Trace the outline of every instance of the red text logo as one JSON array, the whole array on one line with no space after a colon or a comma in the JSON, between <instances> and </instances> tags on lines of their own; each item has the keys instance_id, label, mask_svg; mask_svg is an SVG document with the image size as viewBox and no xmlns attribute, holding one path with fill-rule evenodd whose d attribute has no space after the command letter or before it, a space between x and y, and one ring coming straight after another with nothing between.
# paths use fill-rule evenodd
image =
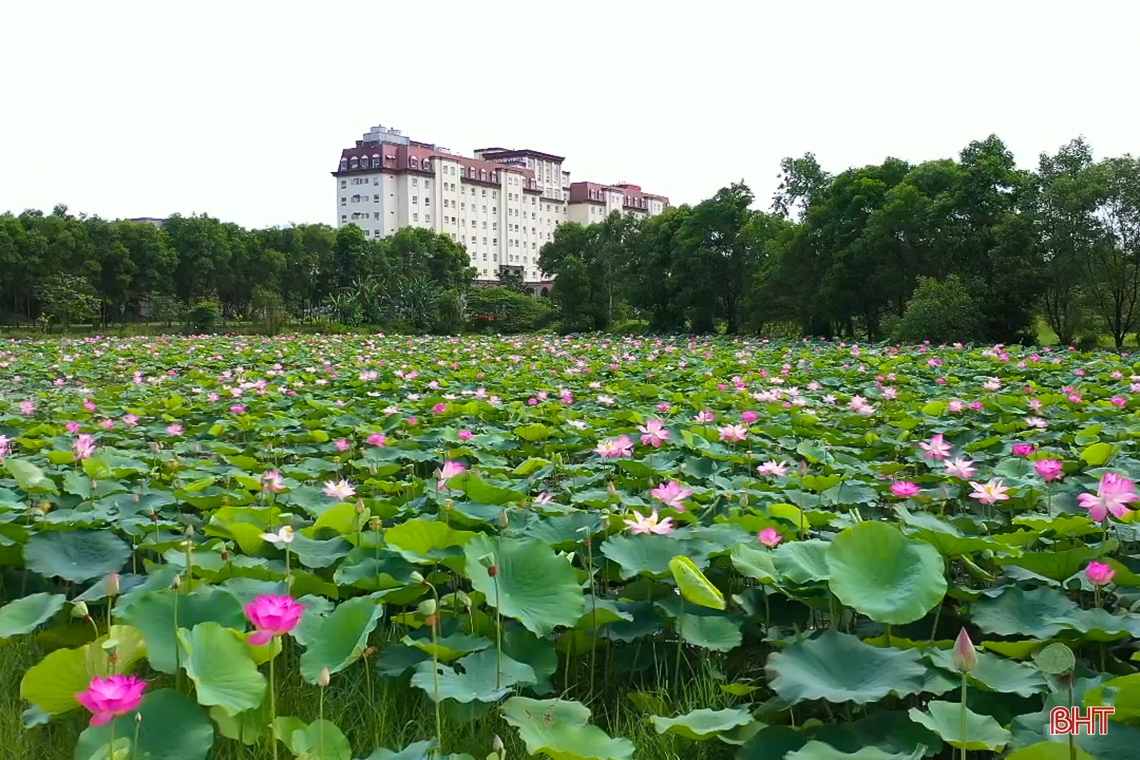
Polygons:
<instances>
[{"instance_id":1,"label":"red text logo","mask_svg":"<svg viewBox=\"0 0 1140 760\"><path fill-rule=\"evenodd\" d=\"M1115 708L1110 706L1097 706L1087 708L1082 717L1080 708L1054 707L1050 713L1050 734L1058 735L1080 734L1083 727L1083 733L1089 735L1106 735L1108 731L1108 717L1114 713Z\"/></svg>"}]
</instances>

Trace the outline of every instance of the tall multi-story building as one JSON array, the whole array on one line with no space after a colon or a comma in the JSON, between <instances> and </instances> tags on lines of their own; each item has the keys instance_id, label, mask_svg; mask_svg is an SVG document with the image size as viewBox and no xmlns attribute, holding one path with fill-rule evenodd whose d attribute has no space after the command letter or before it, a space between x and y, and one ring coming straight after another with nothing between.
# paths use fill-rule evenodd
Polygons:
<instances>
[{"instance_id":1,"label":"tall multi-story building","mask_svg":"<svg viewBox=\"0 0 1140 760\"><path fill-rule=\"evenodd\" d=\"M566 222L597 223L614 211L647 215L659 213L669 204L666 197L645 193L635 184L570 183L570 173L561 168L565 157L529 149L485 148L475 151L474 157L465 157L433 144L414 141L397 130L377 125L342 153L337 171L332 173L337 183L337 225L357 224L369 238L383 238L406 226L424 227L451 237L465 246L480 281L495 282L501 267L517 268L526 282L540 284L549 279L538 267L539 250L553 238L556 227Z\"/></svg>"}]
</instances>

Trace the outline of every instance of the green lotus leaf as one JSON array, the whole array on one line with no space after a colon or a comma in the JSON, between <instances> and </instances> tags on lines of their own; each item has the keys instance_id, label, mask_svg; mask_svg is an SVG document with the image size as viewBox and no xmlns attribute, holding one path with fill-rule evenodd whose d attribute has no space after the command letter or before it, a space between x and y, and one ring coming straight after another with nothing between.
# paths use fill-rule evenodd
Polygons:
<instances>
[{"instance_id":1,"label":"green lotus leaf","mask_svg":"<svg viewBox=\"0 0 1140 760\"><path fill-rule=\"evenodd\" d=\"M995 598L984 598L974 605L971 616L973 622L982 630L988 633L1005 636L1031 637L1043 640L1051 639L1066 627L1065 622L1077 609L1076 605L1057 589L1042 587L1027 591L1015 586L1005 588L1003 592Z\"/></svg>"},{"instance_id":2,"label":"green lotus leaf","mask_svg":"<svg viewBox=\"0 0 1140 760\"><path fill-rule=\"evenodd\" d=\"M685 600L703 607L720 610L724 610L726 605L723 594L703 575L690 558L680 555L670 560L669 567L682 596Z\"/></svg>"},{"instance_id":3,"label":"green lotus leaf","mask_svg":"<svg viewBox=\"0 0 1140 760\"><path fill-rule=\"evenodd\" d=\"M779 573L775 565L773 552L745 544L739 544L731 551L731 561L738 572L747 577L755 579L765 584L774 583Z\"/></svg>"},{"instance_id":4,"label":"green lotus leaf","mask_svg":"<svg viewBox=\"0 0 1140 760\"><path fill-rule=\"evenodd\" d=\"M47 714L63 714L79 707L75 694L86 691L94 673L89 671L87 661L87 646L76 649L58 649L50 653L25 673L20 684L20 696Z\"/></svg>"},{"instance_id":5,"label":"green lotus leaf","mask_svg":"<svg viewBox=\"0 0 1140 760\"><path fill-rule=\"evenodd\" d=\"M449 480L449 487L461 490L468 500L479 503L499 506L505 504L522 500L527 496L523 493L515 490L494 485L469 471Z\"/></svg>"},{"instance_id":6,"label":"green lotus leaf","mask_svg":"<svg viewBox=\"0 0 1140 760\"><path fill-rule=\"evenodd\" d=\"M436 745L433 739L413 743L398 752L381 747L376 748L365 760L429 760Z\"/></svg>"},{"instance_id":7,"label":"green lotus leaf","mask_svg":"<svg viewBox=\"0 0 1140 760\"><path fill-rule=\"evenodd\" d=\"M323 619L314 639L300 658L300 671L303 678L310 683L315 684L323 668L328 668L330 674L339 672L358 660L362 655L367 645L368 637L375 628L383 613L383 607L370 597L359 597L343 602Z\"/></svg>"},{"instance_id":8,"label":"green lotus leaf","mask_svg":"<svg viewBox=\"0 0 1140 760\"><path fill-rule=\"evenodd\" d=\"M464 655L491 647L493 642L489 639L479 636L474 636L460 632L456 632L443 637L438 637L434 643L429 633L425 632L415 637L405 636L400 643L419 649L443 662L450 662Z\"/></svg>"},{"instance_id":9,"label":"green lotus leaf","mask_svg":"<svg viewBox=\"0 0 1140 760\"><path fill-rule=\"evenodd\" d=\"M744 708L731 708L715 710L701 708L674 718L668 718L660 716L651 716L651 721L658 734L671 733L689 739L702 741L716 737L723 733L753 722L751 714Z\"/></svg>"},{"instance_id":10,"label":"green lotus leaf","mask_svg":"<svg viewBox=\"0 0 1140 760\"><path fill-rule=\"evenodd\" d=\"M1080 748L1074 748L1075 752L1071 754L1067 743L1063 743L1051 741L1044 741L1015 751L1006 756L1005 760L1098 760Z\"/></svg>"},{"instance_id":11,"label":"green lotus leaf","mask_svg":"<svg viewBox=\"0 0 1140 760\"><path fill-rule=\"evenodd\" d=\"M1083 702L1085 707L1109 705L1113 706L1115 711L1111 717L1112 721L1131 722L1140 716L1140 673L1136 673L1111 679L1085 693Z\"/></svg>"},{"instance_id":12,"label":"green lotus leaf","mask_svg":"<svg viewBox=\"0 0 1140 760\"><path fill-rule=\"evenodd\" d=\"M559 626L573 627L583 613L585 605L583 591L570 564L556 555L550 548L535 540L508 541L480 535L464 544L466 560L465 572L475 590L485 595L489 604L506 616L517 620L536 635L546 636ZM498 571L492 576L483 561L493 562Z\"/></svg>"},{"instance_id":13,"label":"green lotus leaf","mask_svg":"<svg viewBox=\"0 0 1140 760\"><path fill-rule=\"evenodd\" d=\"M24 558L28 568L48 578L58 577L71 582L78 583L105 576L121 569L130 557L131 547L110 531L71 530L43 532L34 534L24 546Z\"/></svg>"},{"instance_id":14,"label":"green lotus leaf","mask_svg":"<svg viewBox=\"0 0 1140 760\"><path fill-rule=\"evenodd\" d=\"M797 585L809 584L828 580L830 572L827 561L829 542L818 539L802 541L784 542L775 549L773 558L775 566L782 579Z\"/></svg>"},{"instance_id":15,"label":"green lotus leaf","mask_svg":"<svg viewBox=\"0 0 1140 760\"><path fill-rule=\"evenodd\" d=\"M898 650L874 647L864 643L854 636L830 630L813 639L804 639L770 656L767 665L773 690L788 703L795 704L805 700L824 699L834 703L850 701L862 704L879 701L888 695L903 696L921 691L927 670L917 650Z\"/></svg>"},{"instance_id":16,"label":"green lotus leaf","mask_svg":"<svg viewBox=\"0 0 1140 760\"><path fill-rule=\"evenodd\" d=\"M843 752L823 742L813 740L808 742L800 749L785 755L786 760L918 760L925 755L926 747L921 747L909 753L900 752L896 753L885 751L876 747L865 747L853 753Z\"/></svg>"},{"instance_id":17,"label":"green lotus leaf","mask_svg":"<svg viewBox=\"0 0 1140 760\"><path fill-rule=\"evenodd\" d=\"M407 521L386 530L384 536L385 543L408 561L420 564L433 564L449 556L455 556L461 553L459 548L476 534L470 532L456 530L443 522L421 519Z\"/></svg>"},{"instance_id":18,"label":"green lotus leaf","mask_svg":"<svg viewBox=\"0 0 1140 760\"><path fill-rule=\"evenodd\" d=\"M952 746L968 750L982 750L999 751L1011 741L1011 734L992 717L965 710L965 732L963 736L962 709L959 703L940 701L931 701L927 706L927 712L923 712L915 708L911 708L908 713L912 720L924 726L935 733Z\"/></svg>"},{"instance_id":19,"label":"green lotus leaf","mask_svg":"<svg viewBox=\"0 0 1140 760\"><path fill-rule=\"evenodd\" d=\"M1080 457L1085 463L1092 467L1099 467L1106 464L1116 451L1116 447L1108 443L1103 442L1099 442L1088 446L1082 450Z\"/></svg>"},{"instance_id":20,"label":"green lotus leaf","mask_svg":"<svg viewBox=\"0 0 1140 760\"><path fill-rule=\"evenodd\" d=\"M941 602L947 590L943 558L933 546L924 542L908 539L894 526L877 522L863 522L845 530L832 541L827 553L830 588L841 601L878 622L901 625L919 620Z\"/></svg>"},{"instance_id":21,"label":"green lotus leaf","mask_svg":"<svg viewBox=\"0 0 1140 760\"><path fill-rule=\"evenodd\" d=\"M178 652L175 631L175 620L178 628L192 629L200 623L215 622L225 627L244 631L247 625L241 605L232 595L218 588L206 588L187 594L165 591L150 592L141 596L120 614L123 621L141 631L147 647L149 664L157 670L174 675L178 667Z\"/></svg>"},{"instance_id":22,"label":"green lotus leaf","mask_svg":"<svg viewBox=\"0 0 1140 760\"><path fill-rule=\"evenodd\" d=\"M668 576L671 572L669 564L676 555L683 554L691 559L699 569L708 565L709 557L704 545L676 539L671 535L617 535L607 538L601 546L601 553L606 557L620 566L622 579L627 579L639 575L660 578Z\"/></svg>"},{"instance_id":23,"label":"green lotus leaf","mask_svg":"<svg viewBox=\"0 0 1140 760\"><path fill-rule=\"evenodd\" d=\"M0 609L0 639L29 633L55 615L68 600L65 594L36 593L9 603Z\"/></svg>"},{"instance_id":24,"label":"green lotus leaf","mask_svg":"<svg viewBox=\"0 0 1140 760\"><path fill-rule=\"evenodd\" d=\"M1063 551L1038 551L1028 552L1016 557L1004 558L998 561L1004 565L1010 565L1020 567L1036 574L1059 582L1065 580L1083 569L1089 561L1100 557L1116 548L1115 541L1111 545L1091 546L1083 546Z\"/></svg>"},{"instance_id":25,"label":"green lotus leaf","mask_svg":"<svg viewBox=\"0 0 1140 760\"><path fill-rule=\"evenodd\" d=\"M507 723L516 728L531 755L544 754L552 760L632 760L635 745L627 739L610 737L601 729L588 723L591 711L580 703L558 699L536 700L517 696L509 699L502 705L501 712Z\"/></svg>"},{"instance_id":26,"label":"green lotus leaf","mask_svg":"<svg viewBox=\"0 0 1140 760\"><path fill-rule=\"evenodd\" d=\"M214 744L214 729L205 713L195 702L193 698L170 689L160 689L146 692L137 710L116 718L114 724L116 736L128 736L132 744L131 760L206 760ZM86 728L79 737L74 754L75 760L88 760L100 748L105 748L110 741L112 725ZM137 724L137 744L134 743Z\"/></svg>"},{"instance_id":27,"label":"green lotus leaf","mask_svg":"<svg viewBox=\"0 0 1140 760\"><path fill-rule=\"evenodd\" d=\"M252 658L250 649L239 634L214 622L204 622L194 626L191 631L181 627L178 632L179 645L182 653L182 664L188 676L195 683L195 692L198 703L207 706L218 706L231 716L260 705L266 691L266 679L259 671Z\"/></svg>"},{"instance_id":28,"label":"green lotus leaf","mask_svg":"<svg viewBox=\"0 0 1140 760\"><path fill-rule=\"evenodd\" d=\"M970 679L995 692L1012 693L1025 697L1047 691L1048 685L1042 673L1036 668L1009 660L999 656L985 652L979 652L977 667L968 674ZM948 671L957 672L951 651L933 649L927 653L932 664Z\"/></svg>"},{"instance_id":29,"label":"green lotus leaf","mask_svg":"<svg viewBox=\"0 0 1140 760\"><path fill-rule=\"evenodd\" d=\"M28 461L14 457L6 457L3 461L4 467L16 482L19 488L28 493L38 492L59 493L56 485L40 468Z\"/></svg>"},{"instance_id":30,"label":"green lotus leaf","mask_svg":"<svg viewBox=\"0 0 1140 760\"><path fill-rule=\"evenodd\" d=\"M424 690L433 701L451 699L464 704L474 701L485 702L495 702L510 693L515 685L529 685L537 682L537 678L532 668L505 655L500 656L496 651L487 649L467 656L457 661L458 670L445 665L438 665L438 676L434 675L435 663L428 661L420 662L411 679L412 685ZM438 700L436 689L438 681Z\"/></svg>"},{"instance_id":31,"label":"green lotus leaf","mask_svg":"<svg viewBox=\"0 0 1140 760\"><path fill-rule=\"evenodd\" d=\"M283 742L297 758L308 760L351 760L352 756L351 746L342 731L333 722L326 720L316 720L307 725L295 717L276 718L273 729L276 740Z\"/></svg>"}]
</instances>

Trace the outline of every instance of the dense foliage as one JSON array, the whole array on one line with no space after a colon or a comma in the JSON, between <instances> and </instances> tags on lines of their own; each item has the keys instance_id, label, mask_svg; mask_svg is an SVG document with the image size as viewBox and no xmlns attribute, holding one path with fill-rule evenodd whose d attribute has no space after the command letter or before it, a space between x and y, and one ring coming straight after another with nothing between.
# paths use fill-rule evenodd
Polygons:
<instances>
[{"instance_id":1,"label":"dense foliage","mask_svg":"<svg viewBox=\"0 0 1140 760\"><path fill-rule=\"evenodd\" d=\"M595 226L563 225L541 253L541 267L557 276L555 296L563 323L576 329L604 329L633 312L646 316L652 329L772 333L870 338L1018 341L1035 338L1034 321L1041 316L1066 346L1082 335L1111 335L1118 346L1137 328L1137 300L1140 295L1140 161L1129 156L1094 162L1088 144L1079 139L1040 159L1038 172L1019 170L1006 146L994 136L966 147L956 160L936 160L914 165L895 158L831 176L810 155L785 161L772 213L755 210L751 190L736 183L697 205L674 208L646 220L613 217ZM923 278L941 281L958 278L942 296L953 296L961 307L963 286L974 313L965 325L955 313L942 321L927 301L925 316L906 318L911 299ZM913 325L931 331L915 335Z\"/></svg>"},{"instance_id":2,"label":"dense foliage","mask_svg":"<svg viewBox=\"0 0 1140 760\"><path fill-rule=\"evenodd\" d=\"M0 351L0 498L0 632L7 653L29 640L47 652L20 683L33 738L85 713L74 757L203 758L243 752L339 760L402 757L452 753L481 758L544 754L562 760L681 756L740 760L949 757L959 747L974 757L1132 759L1139 739L1140 537L1135 524L1137 365L1128 355L933 346L899 349L736 339L452 338L308 337L8 341ZM1050 707L1115 705L1107 736L1049 736ZM280 715L277 686L301 681L309 698L290 715ZM388 692L402 695L400 720L372 721ZM326 690L353 705L334 722L325 712ZM476 726L460 739L442 726ZM25 756L60 756L34 746Z\"/></svg>"}]
</instances>

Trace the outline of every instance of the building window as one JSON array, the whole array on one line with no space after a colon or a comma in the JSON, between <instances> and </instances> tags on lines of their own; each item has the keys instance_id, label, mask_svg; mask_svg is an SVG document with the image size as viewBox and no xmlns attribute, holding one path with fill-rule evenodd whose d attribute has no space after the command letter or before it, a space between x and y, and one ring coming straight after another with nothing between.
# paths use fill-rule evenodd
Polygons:
<instances>
[{"instance_id":1,"label":"building window","mask_svg":"<svg viewBox=\"0 0 1140 760\"><path fill-rule=\"evenodd\" d=\"M341 202L341 206L345 206L347 202L347 198L342 196L340 200Z\"/></svg>"},{"instance_id":2,"label":"building window","mask_svg":"<svg viewBox=\"0 0 1140 760\"><path fill-rule=\"evenodd\" d=\"M423 205L427 206L430 205L430 197L425 196Z\"/></svg>"},{"instance_id":3,"label":"building window","mask_svg":"<svg viewBox=\"0 0 1140 760\"><path fill-rule=\"evenodd\" d=\"M341 179L343 180L340 181L340 186L342 189L346 188L347 183L346 180Z\"/></svg>"},{"instance_id":4,"label":"building window","mask_svg":"<svg viewBox=\"0 0 1140 760\"><path fill-rule=\"evenodd\" d=\"M413 169L417 168L417 160L413 157L409 157L408 162L408 168Z\"/></svg>"},{"instance_id":5,"label":"building window","mask_svg":"<svg viewBox=\"0 0 1140 760\"><path fill-rule=\"evenodd\" d=\"M374 212L374 219L379 220L380 216L380 212Z\"/></svg>"},{"instance_id":6,"label":"building window","mask_svg":"<svg viewBox=\"0 0 1140 760\"><path fill-rule=\"evenodd\" d=\"M348 163L347 159L343 158L340 161L340 170L345 172L348 168Z\"/></svg>"},{"instance_id":7,"label":"building window","mask_svg":"<svg viewBox=\"0 0 1140 760\"><path fill-rule=\"evenodd\" d=\"M487 178L487 174L486 170L481 170L480 173L480 179L485 182Z\"/></svg>"},{"instance_id":8,"label":"building window","mask_svg":"<svg viewBox=\"0 0 1140 760\"><path fill-rule=\"evenodd\" d=\"M430 214L425 214L425 223L431 223L431 218Z\"/></svg>"},{"instance_id":9,"label":"building window","mask_svg":"<svg viewBox=\"0 0 1140 760\"><path fill-rule=\"evenodd\" d=\"M418 196L413 195L411 199L412 205L418 205Z\"/></svg>"},{"instance_id":10,"label":"building window","mask_svg":"<svg viewBox=\"0 0 1140 760\"><path fill-rule=\"evenodd\" d=\"M413 213L412 215L413 221L418 222L418 213Z\"/></svg>"},{"instance_id":11,"label":"building window","mask_svg":"<svg viewBox=\"0 0 1140 760\"><path fill-rule=\"evenodd\" d=\"M425 179L424 186L425 190L430 189L430 181L429 179Z\"/></svg>"},{"instance_id":12,"label":"building window","mask_svg":"<svg viewBox=\"0 0 1140 760\"><path fill-rule=\"evenodd\" d=\"M381 197L377 194L373 194L373 201L374 203L378 203L380 202L379 198Z\"/></svg>"},{"instance_id":13,"label":"building window","mask_svg":"<svg viewBox=\"0 0 1140 760\"><path fill-rule=\"evenodd\" d=\"M359 163L357 158L353 157L350 162L350 169L355 170L359 168Z\"/></svg>"},{"instance_id":14,"label":"building window","mask_svg":"<svg viewBox=\"0 0 1140 760\"><path fill-rule=\"evenodd\" d=\"M497 238L493 238L492 241L492 245L497 246L498 244Z\"/></svg>"},{"instance_id":15,"label":"building window","mask_svg":"<svg viewBox=\"0 0 1140 760\"><path fill-rule=\"evenodd\" d=\"M418 187L418 179L419 178L413 177L411 181L412 187Z\"/></svg>"},{"instance_id":16,"label":"building window","mask_svg":"<svg viewBox=\"0 0 1140 760\"><path fill-rule=\"evenodd\" d=\"M347 216L342 214L341 217L341 222L343 223L347 220Z\"/></svg>"}]
</instances>

